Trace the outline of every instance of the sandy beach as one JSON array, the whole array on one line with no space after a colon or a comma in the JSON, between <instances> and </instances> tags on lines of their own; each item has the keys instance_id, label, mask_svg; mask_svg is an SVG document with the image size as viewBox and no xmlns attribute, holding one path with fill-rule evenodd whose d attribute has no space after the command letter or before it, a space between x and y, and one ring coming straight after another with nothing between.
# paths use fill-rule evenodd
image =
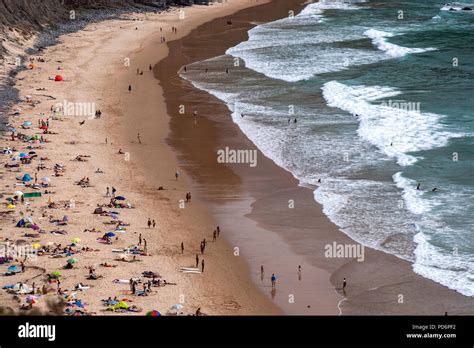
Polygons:
<instances>
[{"instance_id":1,"label":"sandy beach","mask_svg":"<svg viewBox=\"0 0 474 348\"><path fill-rule=\"evenodd\" d=\"M239 258L231 257L233 250L220 238L215 243L211 242L215 223L199 204L183 203L186 192L190 191L188 177L179 168L174 155L164 141L168 131L168 120L160 94L160 89L149 68L168 54L167 45L161 42L162 35L169 42L185 35L199 25L214 18L231 14L256 3L233 1L226 4L177 9L161 14L129 14L129 20L113 20L92 24L81 31L61 37L58 44L35 56L34 69L22 71L16 77L20 100L11 110L21 108L21 113L11 118L11 125L17 127L19 133L42 136L37 120L48 120L50 134L43 134L47 141L33 146L38 155L33 161L18 168L4 169L2 176L5 194L12 195L15 190L43 192L40 198L26 198L24 203L17 202L14 209L3 215L1 235L2 242L33 244L55 248L59 242L62 248L71 244L73 239L81 239L72 248L72 255L56 258L46 255L25 262L25 272L2 278L2 286L22 282L40 289L45 285L52 292L39 295L35 308L45 309L47 300L57 298L57 282L47 282L46 275L56 271L61 272L60 289L67 292L60 296L74 302L74 297L86 304L84 309L74 306L70 308L98 314L113 314L119 311L107 311L101 300L115 297L146 312L155 309L164 314L175 304L182 304L178 313L193 314L199 307L204 314L276 314L281 312L256 290ZM149 279L142 277L142 271L153 271L161 280L161 287L152 287L148 296L131 296L129 284L113 283L115 279L127 280L133 277L141 277L144 281L136 286L139 291ZM116 188L116 196L124 196L134 209L103 208L120 214L116 218L92 214L99 204L109 204L111 197L106 197L106 188ZM52 115L51 106L89 103L102 113L100 118L86 114L64 116L64 109ZM147 256L135 255L137 262L117 261L125 254L111 252L138 244L140 234L147 242ZM48 187L28 188L14 178L29 172L33 182L39 161L45 166L37 174L37 182L41 184L41 178L48 177ZM2 290L0 300L1 304L14 310L25 303L25 296L20 296L20 304L13 295ZM23 217L30 217L43 231L39 233L29 229L13 227ZM3 145L24 152L28 144L8 136L3 137ZM197 253L201 270L203 257L206 270L202 273L181 273L180 267L194 268ZM107 232L115 233L109 245L97 241ZM98 280L87 280L89 266L94 267ZM70 257L79 260L71 269L62 269ZM61 176L52 175L55 163L64 166ZM203 256L198 245L205 238L209 241ZM152 132L146 123L137 123L137 119L147 119L155 125ZM83 187L74 184L87 176L89 183ZM156 221L156 228L147 228L148 218ZM78 283L91 287L84 290L73 290ZM27 130L20 127L26 121L33 123ZM125 128L132 130L133 136L125 137ZM63 217L67 215L67 225L59 225ZM7 153L3 158L3 163L11 163ZM60 74L64 81L50 80ZM117 267L101 267L104 262ZM115 228L118 220L126 225ZM128 254L126 260L133 261L133 254ZM177 170L181 173L177 181L174 176ZM83 154L82 161L73 160ZM173 26L177 28L176 35L171 31ZM139 131L142 144L136 139ZM172 284L163 286L163 279ZM143 71L143 75L137 74L137 69ZM101 232L83 232L87 229ZM37 62L39 55L44 62Z\"/></svg>"},{"instance_id":2,"label":"sandy beach","mask_svg":"<svg viewBox=\"0 0 474 348\"><path fill-rule=\"evenodd\" d=\"M299 186L295 178L263 155L232 121L227 106L216 98L196 88L183 78L193 63L224 54L226 49L246 39L248 30L255 25L287 16L290 11L298 12L305 5L299 0L250 1L230 0L223 4L177 8L158 14L130 14L122 18L90 24L84 30L59 37L59 43L32 56L32 66L16 75L14 88L18 90L19 100L8 108L9 125L16 128L15 139L7 131L2 138L2 147L13 149L2 154L2 166L19 163L20 153L30 154L32 161L1 169L4 198L40 191L42 196L15 200L12 207L1 206L0 243L35 246L43 254L25 262L25 271L1 278L1 286L23 283L48 293L36 292L37 302L33 307L47 312L47 303L61 298L69 302L68 310L101 315L119 314L142 315L154 309L164 314L194 314L197 310L210 315L279 315L283 314L328 315L366 314L469 314L474 310L472 300L414 273L409 262L366 247L364 260L325 257L326 245L357 245L325 216L309 188ZM225 148L257 150L259 164L255 167L221 164L216 161L216 151ZM6 290L0 290L0 304L12 312L27 304L25 294L18 296ZM101 300L115 297L129 306L127 310L104 304ZM140 278L136 290L146 296L133 295L128 280L132 278ZM215 66L224 80L232 66ZM1 265L3 273L13 264L21 268L19 259ZM58 270L60 284L46 276ZM24 222L39 227L14 227L23 218ZM277 277L277 286L273 289L270 278L273 272ZM63 269L69 259L75 259L72 269ZM218 225L221 233L214 241L213 233ZM155 278L143 276L144 271L154 272ZM207 242L204 252L199 247L204 238ZM82 291L75 288L79 282L86 286ZM105 213L93 214L100 205ZM43 137L37 141L21 135ZM147 282L160 279L148 288ZM342 289L344 277L349 285ZM288 208L291 200L296 208Z\"/></svg>"}]
</instances>

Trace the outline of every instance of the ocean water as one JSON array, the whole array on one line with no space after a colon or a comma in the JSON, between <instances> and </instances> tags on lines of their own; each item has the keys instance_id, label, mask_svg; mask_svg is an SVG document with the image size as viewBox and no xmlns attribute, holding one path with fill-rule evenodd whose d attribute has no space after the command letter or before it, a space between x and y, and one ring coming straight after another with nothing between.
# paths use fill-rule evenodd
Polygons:
<instances>
[{"instance_id":1,"label":"ocean water","mask_svg":"<svg viewBox=\"0 0 474 348\"><path fill-rule=\"evenodd\" d=\"M296 16L257 26L249 31L249 40L229 49L225 55L191 65L183 76L196 86L213 94L228 104L234 121L265 155L299 179L301 185L313 188L315 200L323 205L325 214L353 239L363 244L413 262L415 272L468 296L474 296L474 29L474 12L461 9L474 6L474 0L448 5L435 0L411 1L380 0L376 1L345 1L312 2ZM230 71L227 75L222 67L228 67Z\"/></svg>"}]
</instances>

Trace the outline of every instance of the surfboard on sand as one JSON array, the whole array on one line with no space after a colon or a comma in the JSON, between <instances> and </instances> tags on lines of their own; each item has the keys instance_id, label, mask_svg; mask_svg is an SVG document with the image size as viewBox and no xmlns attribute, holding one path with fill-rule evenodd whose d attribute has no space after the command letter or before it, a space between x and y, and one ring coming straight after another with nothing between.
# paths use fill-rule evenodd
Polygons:
<instances>
[{"instance_id":1,"label":"surfboard on sand","mask_svg":"<svg viewBox=\"0 0 474 348\"><path fill-rule=\"evenodd\" d=\"M190 271L199 271L199 268L183 267L181 267L182 272L183 270Z\"/></svg>"},{"instance_id":2,"label":"surfboard on sand","mask_svg":"<svg viewBox=\"0 0 474 348\"><path fill-rule=\"evenodd\" d=\"M192 270L193 271L189 270L182 270L183 273L191 273L198 274L202 273L200 271Z\"/></svg>"}]
</instances>

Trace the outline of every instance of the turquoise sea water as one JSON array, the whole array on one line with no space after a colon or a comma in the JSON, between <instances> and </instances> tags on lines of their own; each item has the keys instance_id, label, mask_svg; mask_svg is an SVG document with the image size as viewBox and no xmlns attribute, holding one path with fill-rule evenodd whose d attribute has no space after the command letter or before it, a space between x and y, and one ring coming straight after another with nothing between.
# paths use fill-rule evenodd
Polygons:
<instances>
[{"instance_id":1,"label":"turquoise sea water","mask_svg":"<svg viewBox=\"0 0 474 348\"><path fill-rule=\"evenodd\" d=\"M255 27L249 33L249 40L229 49L226 55L197 63L183 77L227 102L233 113L233 119L256 145L279 165L291 171L303 185L316 185L315 199L323 205L325 213L346 233L358 242L412 261L415 272L469 296L474 296L474 114L474 0L447 5L434 0L414 1L328 1L310 4L298 15ZM223 79L222 72L213 70L214 66L224 64L232 68L230 76ZM235 58L240 58L238 67L234 66ZM209 68L208 74L201 74L204 68Z\"/></svg>"}]
</instances>

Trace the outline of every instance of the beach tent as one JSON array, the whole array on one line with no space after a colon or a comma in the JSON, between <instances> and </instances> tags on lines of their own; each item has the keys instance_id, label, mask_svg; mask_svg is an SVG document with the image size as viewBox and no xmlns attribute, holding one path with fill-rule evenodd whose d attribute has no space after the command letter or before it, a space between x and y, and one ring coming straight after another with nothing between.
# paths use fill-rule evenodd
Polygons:
<instances>
[{"instance_id":1,"label":"beach tent","mask_svg":"<svg viewBox=\"0 0 474 348\"><path fill-rule=\"evenodd\" d=\"M58 81L63 81L63 77L60 75L56 75L55 77L55 81L60 82Z\"/></svg>"},{"instance_id":2,"label":"beach tent","mask_svg":"<svg viewBox=\"0 0 474 348\"><path fill-rule=\"evenodd\" d=\"M173 305L170 309L172 311L176 311L176 312L182 309L183 307L183 305L181 304L177 304Z\"/></svg>"},{"instance_id":3,"label":"beach tent","mask_svg":"<svg viewBox=\"0 0 474 348\"><path fill-rule=\"evenodd\" d=\"M24 174L21 180L25 182L28 182L32 180L31 176L28 174Z\"/></svg>"},{"instance_id":4,"label":"beach tent","mask_svg":"<svg viewBox=\"0 0 474 348\"><path fill-rule=\"evenodd\" d=\"M156 310L153 310L148 312L147 311L146 316L161 316L161 313Z\"/></svg>"},{"instance_id":5,"label":"beach tent","mask_svg":"<svg viewBox=\"0 0 474 348\"><path fill-rule=\"evenodd\" d=\"M7 268L8 272L12 272L16 273L20 272L20 270L17 265L13 265Z\"/></svg>"}]
</instances>

